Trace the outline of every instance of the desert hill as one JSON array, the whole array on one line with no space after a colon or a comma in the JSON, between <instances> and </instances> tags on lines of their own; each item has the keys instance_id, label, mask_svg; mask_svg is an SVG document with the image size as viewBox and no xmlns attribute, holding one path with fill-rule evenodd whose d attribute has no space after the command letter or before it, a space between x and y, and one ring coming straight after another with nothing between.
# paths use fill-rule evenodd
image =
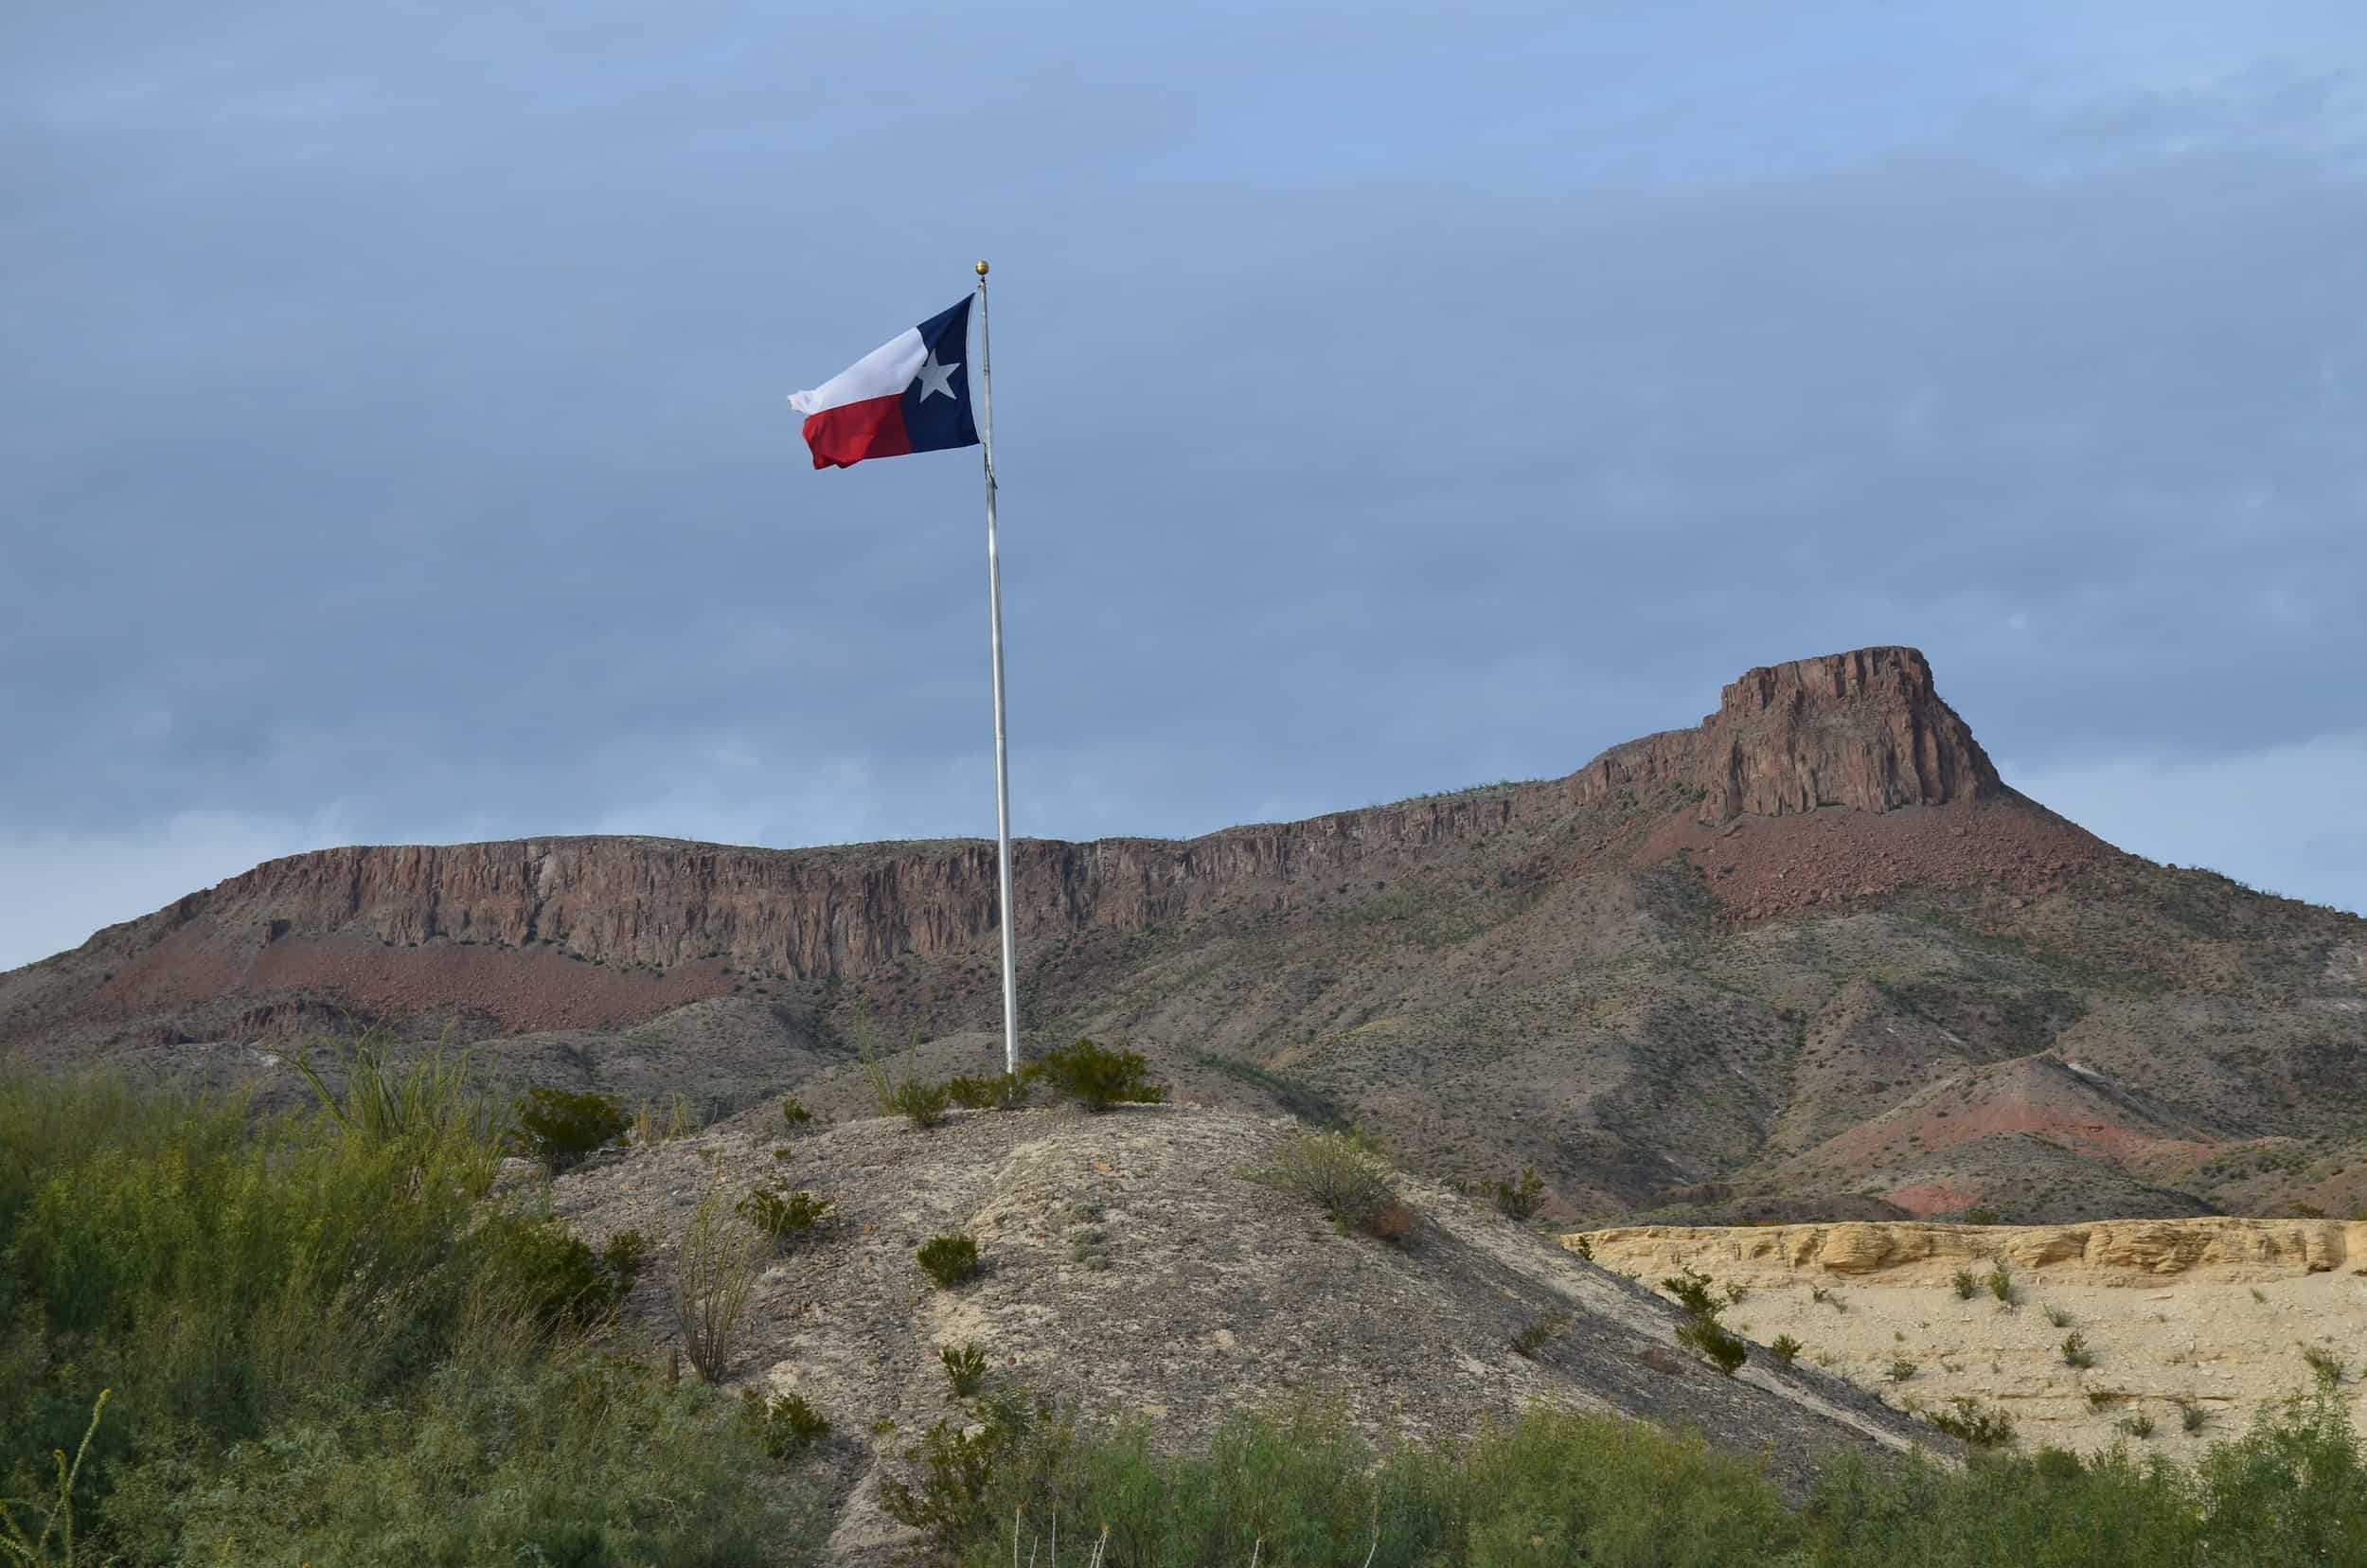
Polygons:
<instances>
[{"instance_id":1,"label":"desert hill","mask_svg":"<svg viewBox=\"0 0 2367 1568\"><path fill-rule=\"evenodd\" d=\"M1730 1380L1675 1343L1679 1315L1665 1299L1579 1260L1479 1203L1411 1178L1397 1188L1419 1222L1398 1246L1340 1230L1305 1199L1251 1179L1294 1125L1200 1108L1137 1106L1096 1116L1070 1108L957 1114L934 1131L877 1117L791 1135L769 1102L687 1139L614 1151L556 1180L552 1206L578 1233L596 1241L630 1226L651 1238L679 1238L701 1193L716 1183L733 1197L764 1185L807 1188L835 1202L823 1234L778 1258L760 1276L732 1383L802 1396L833 1423L822 1457L838 1481L833 1560L852 1560L906 1537L876 1506L880 1480L911 1471L900 1454L934 1420L964 1417L938 1361L939 1348L975 1345L988 1357L989 1389L1048 1395L1094 1418L1143 1419L1165 1445L1199 1442L1245 1400L1287 1401L1295 1395L1344 1401L1360 1431L1426 1439L1454 1437L1539 1402L1691 1425L1718 1444L1767 1457L1771 1475L1802 1496L1835 1452L1953 1445L1844 1381L1759 1351ZM955 1290L934 1289L914 1261L917 1245L946 1231L974 1238L984 1273ZM627 1305L661 1343L671 1339L663 1253ZM1547 1326L1525 1355L1512 1347L1516 1334Z\"/></svg>"},{"instance_id":2,"label":"desert hill","mask_svg":"<svg viewBox=\"0 0 2367 1568\"><path fill-rule=\"evenodd\" d=\"M2367 1196L2367 921L2127 855L2011 790L1913 649L1876 648L1748 671L1699 725L1616 745L1569 775L1171 841L1021 842L1016 868L1023 1019L1039 1043L1084 1034L1130 1042L1194 1102L1364 1125L1436 1178L1483 1181L1536 1166L1562 1220L1905 1217L1983 1210L2027 1221L2305 1206L2348 1214ZM993 846L955 841L780 851L630 837L329 849L270 863L0 979L0 1052L272 1080L280 1052L321 1028L376 1022L419 1038L456 1033L502 1076L639 1096L687 1093L712 1116L799 1085L830 1098L863 1036L952 1071L994 1071L997 989Z\"/></svg>"}]
</instances>

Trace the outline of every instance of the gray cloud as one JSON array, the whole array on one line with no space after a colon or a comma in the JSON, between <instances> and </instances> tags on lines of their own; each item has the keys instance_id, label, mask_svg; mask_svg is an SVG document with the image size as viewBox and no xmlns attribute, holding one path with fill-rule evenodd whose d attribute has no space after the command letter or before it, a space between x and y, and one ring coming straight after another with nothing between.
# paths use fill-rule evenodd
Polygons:
<instances>
[{"instance_id":1,"label":"gray cloud","mask_svg":"<svg viewBox=\"0 0 2367 1568\"><path fill-rule=\"evenodd\" d=\"M79 11L12 23L0 132L0 693L20 743L0 750L0 809L24 845L192 843L222 821L223 860L323 823L371 839L615 828L792 841L989 829L978 482L968 454L812 474L781 400L959 294L971 254L992 255L1017 793L1023 831L1182 831L1573 766L1605 743L1696 718L1744 666L1876 641L1915 641L1994 751L2044 778L2116 777L2131 757L2205 782L2265 756L2298 770L2366 735L2367 330L2354 299L2367 232L2357 68L2308 7L2231 34L2197 8L2145 58L2112 56L2086 10L2021 35L2004 11L1935 37L1870 9L1772 33L1742 8L1708 56L1642 24L1576 21L1544 7L1378 16L1352 35L1252 8L1143 18L1060 8L934 11L895 31L716 6L589 10L555 37L489 14ZM2309 850L2359 886L2367 841ZM62 913L11 954L79 938ZM124 886L125 916L184 890Z\"/></svg>"}]
</instances>

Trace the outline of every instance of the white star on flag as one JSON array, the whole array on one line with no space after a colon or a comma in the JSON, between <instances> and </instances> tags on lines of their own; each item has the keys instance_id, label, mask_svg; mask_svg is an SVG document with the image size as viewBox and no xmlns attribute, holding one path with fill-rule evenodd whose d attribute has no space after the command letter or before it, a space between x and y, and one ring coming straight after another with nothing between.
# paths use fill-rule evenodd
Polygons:
<instances>
[{"instance_id":1,"label":"white star on flag","mask_svg":"<svg viewBox=\"0 0 2367 1568\"><path fill-rule=\"evenodd\" d=\"M918 372L917 380L923 390L920 401L925 401L929 396L942 393L951 399L955 397L950 385L950 375L961 367L959 361L949 365L938 364L932 349Z\"/></svg>"}]
</instances>

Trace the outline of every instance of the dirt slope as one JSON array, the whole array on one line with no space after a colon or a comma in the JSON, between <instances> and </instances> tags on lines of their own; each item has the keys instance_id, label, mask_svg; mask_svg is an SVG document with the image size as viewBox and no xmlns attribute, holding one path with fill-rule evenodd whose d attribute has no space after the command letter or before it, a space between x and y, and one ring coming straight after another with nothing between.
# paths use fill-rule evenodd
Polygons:
<instances>
[{"instance_id":1,"label":"dirt slope","mask_svg":"<svg viewBox=\"0 0 2367 1568\"><path fill-rule=\"evenodd\" d=\"M861 1120L786 1139L770 1105L696 1137L604 1158L555 1183L555 1210L591 1238L632 1225L671 1242L707 1182L736 1191L774 1180L832 1196L840 1223L765 1273L737 1381L803 1393L834 1422L829 1459L841 1480L841 1549L885 1544L897 1532L872 1506L879 1475L918 1431L952 1411L938 1347L975 1343L990 1356L994 1381L1052 1393L1090 1415L1146 1418L1163 1437L1190 1438L1242 1403L1305 1392L1344 1399L1367 1432L1445 1436L1539 1399L1698 1426L1717 1442L1758 1453L1796 1490L1836 1449L1890 1450L1928 1434L1877 1401L1810 1369L1780 1370L1761 1352L1732 1381L1677 1348L1666 1304L1471 1203L1423 1182L1404 1185L1422 1224L1404 1249L1339 1232L1303 1200L1246 1179L1289 1128L1218 1111L1140 1107L1095 1117L1069 1109L965 1114L926 1133L898 1121ZM944 1230L972 1235L987 1265L983 1278L951 1292L934 1289L913 1261L917 1244ZM630 1306L666 1337L664 1251ZM1567 1322L1529 1361L1510 1347L1517 1330L1556 1313Z\"/></svg>"}]
</instances>

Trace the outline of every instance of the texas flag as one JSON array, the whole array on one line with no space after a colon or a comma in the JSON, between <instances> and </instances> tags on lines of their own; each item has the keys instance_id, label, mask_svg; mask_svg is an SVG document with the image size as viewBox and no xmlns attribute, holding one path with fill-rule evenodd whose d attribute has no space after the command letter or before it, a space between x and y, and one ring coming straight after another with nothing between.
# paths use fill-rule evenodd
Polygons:
<instances>
[{"instance_id":1,"label":"texas flag","mask_svg":"<svg viewBox=\"0 0 2367 1568\"><path fill-rule=\"evenodd\" d=\"M978 445L964 367L970 296L959 304L901 333L815 389L793 394L789 401L806 419L802 428L816 468L847 467L865 459Z\"/></svg>"}]
</instances>

